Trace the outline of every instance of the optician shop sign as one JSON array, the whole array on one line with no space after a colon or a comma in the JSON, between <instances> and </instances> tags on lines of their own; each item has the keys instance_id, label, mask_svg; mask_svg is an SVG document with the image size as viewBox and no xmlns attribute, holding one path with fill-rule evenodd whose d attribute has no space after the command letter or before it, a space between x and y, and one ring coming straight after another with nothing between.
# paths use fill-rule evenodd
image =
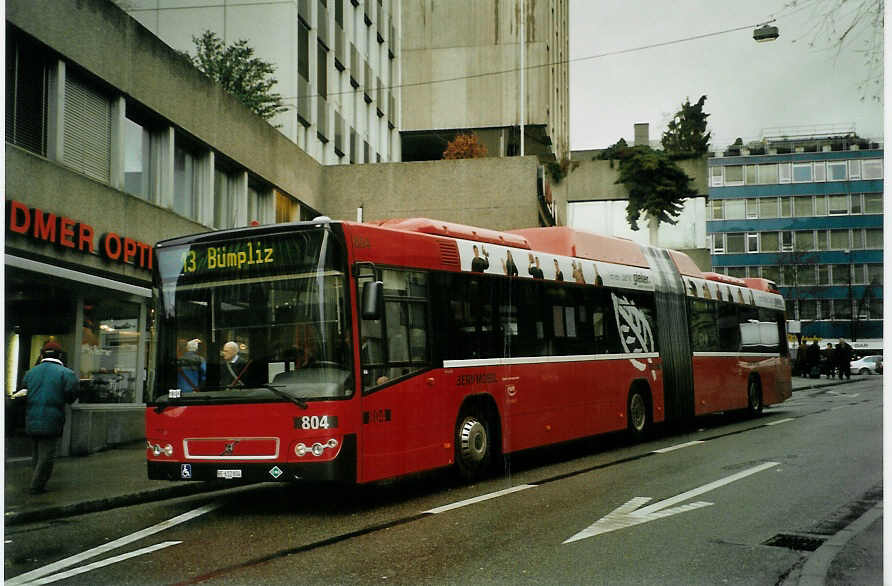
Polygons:
<instances>
[{"instance_id":1,"label":"optician shop sign","mask_svg":"<svg viewBox=\"0 0 892 586\"><path fill-rule=\"evenodd\" d=\"M110 261L129 264L141 269L152 270L152 246L143 242L121 236L114 232L107 232L97 238L96 232L90 224L36 208L30 208L26 204L13 200L8 200L6 208L7 222L7 231L37 240L87 254L97 254Z\"/></svg>"}]
</instances>

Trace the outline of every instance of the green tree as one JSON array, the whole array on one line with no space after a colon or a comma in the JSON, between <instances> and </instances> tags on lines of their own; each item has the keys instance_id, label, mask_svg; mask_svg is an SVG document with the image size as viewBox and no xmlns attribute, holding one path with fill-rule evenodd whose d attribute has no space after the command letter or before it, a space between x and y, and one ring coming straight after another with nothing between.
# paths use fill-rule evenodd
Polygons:
<instances>
[{"instance_id":1,"label":"green tree","mask_svg":"<svg viewBox=\"0 0 892 586\"><path fill-rule=\"evenodd\" d=\"M288 109L282 103L281 95L271 90L278 81L273 76L275 66L254 56L254 49L248 46L247 40L241 39L228 46L212 31L207 30L200 36L192 38L196 52L195 56L187 55L191 62L203 73L218 84L223 90L235 97L255 113L266 120Z\"/></svg>"},{"instance_id":2,"label":"green tree","mask_svg":"<svg viewBox=\"0 0 892 586\"><path fill-rule=\"evenodd\" d=\"M663 133L661 142L664 150L674 158L696 158L706 154L712 133L707 131L707 114L702 110L707 98L704 94L695 104L691 104L688 97L668 125L667 130Z\"/></svg>"},{"instance_id":3,"label":"green tree","mask_svg":"<svg viewBox=\"0 0 892 586\"><path fill-rule=\"evenodd\" d=\"M660 223L677 224L677 218L683 209L685 199L696 195L695 191L689 187L690 177L685 174L665 152L653 150L648 146L638 146L628 147L622 139L602 153L601 159L619 159L619 176L616 182L624 185L628 193L627 220L632 230L638 230L638 222L643 212L647 215L649 222L651 244L657 245L657 230Z\"/></svg>"}]
</instances>

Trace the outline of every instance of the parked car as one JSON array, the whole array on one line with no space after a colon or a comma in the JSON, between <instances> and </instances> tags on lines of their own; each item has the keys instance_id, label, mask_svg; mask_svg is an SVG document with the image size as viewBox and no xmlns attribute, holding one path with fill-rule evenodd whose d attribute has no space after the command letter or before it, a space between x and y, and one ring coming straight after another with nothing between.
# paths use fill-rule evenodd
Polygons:
<instances>
[{"instance_id":1,"label":"parked car","mask_svg":"<svg viewBox=\"0 0 892 586\"><path fill-rule=\"evenodd\" d=\"M880 355L874 355L870 356L866 356L858 360L850 361L850 369L852 374L860 374L864 375L869 374L881 374L883 357Z\"/></svg>"}]
</instances>

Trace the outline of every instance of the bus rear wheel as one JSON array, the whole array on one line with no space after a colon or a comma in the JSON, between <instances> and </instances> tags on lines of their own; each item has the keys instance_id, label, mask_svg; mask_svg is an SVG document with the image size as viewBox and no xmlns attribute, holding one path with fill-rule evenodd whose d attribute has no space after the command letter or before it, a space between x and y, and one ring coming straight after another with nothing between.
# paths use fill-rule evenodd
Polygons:
<instances>
[{"instance_id":1,"label":"bus rear wheel","mask_svg":"<svg viewBox=\"0 0 892 586\"><path fill-rule=\"evenodd\" d=\"M756 379L751 379L748 384L748 402L747 411L750 417L757 417L762 414L763 406L761 390L759 383Z\"/></svg>"},{"instance_id":2,"label":"bus rear wheel","mask_svg":"<svg viewBox=\"0 0 892 586\"><path fill-rule=\"evenodd\" d=\"M482 416L475 413L465 412L460 416L456 429L455 445L457 469L461 477L467 480L473 480L480 477L490 466L492 462L492 450L490 429L487 420Z\"/></svg>"},{"instance_id":3,"label":"bus rear wheel","mask_svg":"<svg viewBox=\"0 0 892 586\"><path fill-rule=\"evenodd\" d=\"M649 430L651 422L651 418L648 401L644 393L639 387L631 391L628 401L627 411L628 429L635 437L641 437L647 434Z\"/></svg>"}]
</instances>

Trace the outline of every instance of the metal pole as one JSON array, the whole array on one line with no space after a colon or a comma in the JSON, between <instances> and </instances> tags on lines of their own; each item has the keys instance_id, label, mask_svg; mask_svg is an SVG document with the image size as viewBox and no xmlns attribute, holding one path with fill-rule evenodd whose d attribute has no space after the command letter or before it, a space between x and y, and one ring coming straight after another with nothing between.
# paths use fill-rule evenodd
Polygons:
<instances>
[{"instance_id":1,"label":"metal pole","mask_svg":"<svg viewBox=\"0 0 892 586\"><path fill-rule=\"evenodd\" d=\"M526 0L520 0L521 4L520 41L520 156L525 156L525 61L525 6Z\"/></svg>"}]
</instances>

